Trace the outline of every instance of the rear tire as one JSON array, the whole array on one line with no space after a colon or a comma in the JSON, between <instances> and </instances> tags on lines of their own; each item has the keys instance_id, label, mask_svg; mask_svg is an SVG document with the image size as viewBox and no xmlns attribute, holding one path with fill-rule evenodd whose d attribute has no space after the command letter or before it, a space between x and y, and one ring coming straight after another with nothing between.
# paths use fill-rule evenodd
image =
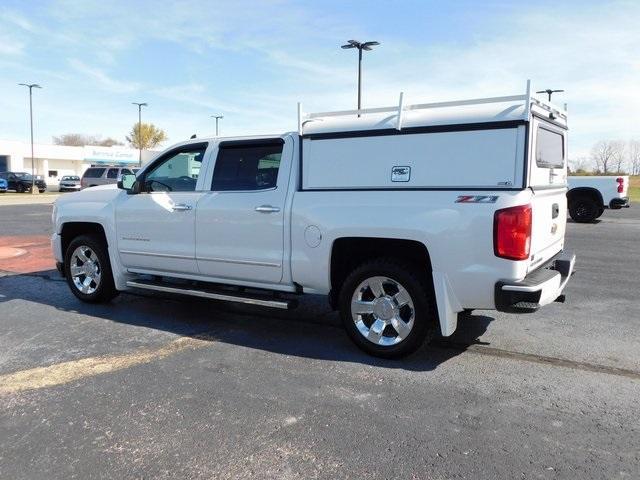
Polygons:
<instances>
[{"instance_id":1,"label":"rear tire","mask_svg":"<svg viewBox=\"0 0 640 480\"><path fill-rule=\"evenodd\" d=\"M370 355L386 358L398 358L412 353L426 341L430 341L437 333L437 316L433 305L432 290L429 285L427 273L404 261L392 258L381 258L368 261L355 268L348 276L341 287L339 298L339 308L344 326L348 334L357 346Z\"/></svg>"},{"instance_id":2,"label":"rear tire","mask_svg":"<svg viewBox=\"0 0 640 480\"><path fill-rule=\"evenodd\" d=\"M104 240L94 235L82 235L73 239L66 250L64 266L65 277L72 292L81 301L89 303L104 303L109 301L119 294L115 287L108 254L108 250Z\"/></svg>"},{"instance_id":3,"label":"rear tire","mask_svg":"<svg viewBox=\"0 0 640 480\"><path fill-rule=\"evenodd\" d=\"M592 198L583 196L578 196L569 202L569 214L574 221L580 223L589 223L594 221L598 217L598 213L600 208Z\"/></svg>"},{"instance_id":4,"label":"rear tire","mask_svg":"<svg viewBox=\"0 0 640 480\"><path fill-rule=\"evenodd\" d=\"M597 217L596 215L596 219L601 217L603 214L605 209L601 207L598 212Z\"/></svg>"},{"instance_id":5,"label":"rear tire","mask_svg":"<svg viewBox=\"0 0 640 480\"><path fill-rule=\"evenodd\" d=\"M25 192L25 188L22 184L18 184L16 188L16 192L19 193L23 193Z\"/></svg>"}]
</instances>

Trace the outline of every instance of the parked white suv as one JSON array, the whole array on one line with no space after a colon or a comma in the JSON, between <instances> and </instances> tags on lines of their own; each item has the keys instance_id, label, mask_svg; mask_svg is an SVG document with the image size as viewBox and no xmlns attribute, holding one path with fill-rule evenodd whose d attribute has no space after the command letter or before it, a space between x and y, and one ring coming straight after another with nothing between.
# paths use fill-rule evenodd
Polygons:
<instances>
[{"instance_id":1,"label":"parked white suv","mask_svg":"<svg viewBox=\"0 0 640 480\"><path fill-rule=\"evenodd\" d=\"M370 354L391 358L409 353L438 331L446 337L455 331L459 313L477 308L526 313L563 298L562 292L573 270L575 256L563 252L566 220L566 112L533 97L526 95L422 105L405 105L367 110L300 115L298 132L269 137L196 139L176 145L159 155L136 176L124 175L119 185L98 187L57 199L54 209L53 253L74 294L84 302L107 302L120 291L144 289L289 309L299 294L327 294L331 305L340 310L344 326L355 343Z\"/></svg>"}]
</instances>

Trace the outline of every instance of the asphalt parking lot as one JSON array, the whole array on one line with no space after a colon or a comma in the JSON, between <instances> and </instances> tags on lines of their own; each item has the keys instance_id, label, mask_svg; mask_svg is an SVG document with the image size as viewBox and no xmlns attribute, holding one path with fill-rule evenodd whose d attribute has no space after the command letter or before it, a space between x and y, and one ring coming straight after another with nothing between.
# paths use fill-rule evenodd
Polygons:
<instances>
[{"instance_id":1,"label":"asphalt parking lot","mask_svg":"<svg viewBox=\"0 0 640 480\"><path fill-rule=\"evenodd\" d=\"M106 478L248 478L591 479L640 478L640 207L606 213L596 225L568 224L567 246L578 254L577 273L568 286L566 304L555 303L534 315L519 316L477 311L460 323L455 336L438 340L403 361L383 361L364 355L353 346L322 298L306 298L299 309L284 313L197 300L121 295L110 305L88 306L75 299L46 256L51 205L0 206L0 289L0 479ZM28 252L10 258L16 249Z\"/></svg>"}]
</instances>

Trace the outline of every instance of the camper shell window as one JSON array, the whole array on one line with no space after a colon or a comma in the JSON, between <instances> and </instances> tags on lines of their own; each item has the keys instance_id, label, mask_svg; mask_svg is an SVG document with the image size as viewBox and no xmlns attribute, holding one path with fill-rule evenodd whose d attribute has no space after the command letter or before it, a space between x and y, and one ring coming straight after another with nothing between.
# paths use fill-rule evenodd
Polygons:
<instances>
[{"instance_id":1,"label":"camper shell window","mask_svg":"<svg viewBox=\"0 0 640 480\"><path fill-rule=\"evenodd\" d=\"M539 126L537 130L536 151L536 163L539 168L564 168L564 141L562 134L543 127Z\"/></svg>"}]
</instances>

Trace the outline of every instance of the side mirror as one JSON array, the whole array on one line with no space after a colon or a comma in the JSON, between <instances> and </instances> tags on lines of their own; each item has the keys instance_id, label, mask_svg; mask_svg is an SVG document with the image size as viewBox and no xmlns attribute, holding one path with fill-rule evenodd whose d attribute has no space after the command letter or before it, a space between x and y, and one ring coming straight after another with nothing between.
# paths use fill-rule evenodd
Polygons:
<instances>
[{"instance_id":1,"label":"side mirror","mask_svg":"<svg viewBox=\"0 0 640 480\"><path fill-rule=\"evenodd\" d=\"M117 188L126 190L129 192L131 192L136 182L136 176L133 174L123 174L120 178L117 183Z\"/></svg>"}]
</instances>

